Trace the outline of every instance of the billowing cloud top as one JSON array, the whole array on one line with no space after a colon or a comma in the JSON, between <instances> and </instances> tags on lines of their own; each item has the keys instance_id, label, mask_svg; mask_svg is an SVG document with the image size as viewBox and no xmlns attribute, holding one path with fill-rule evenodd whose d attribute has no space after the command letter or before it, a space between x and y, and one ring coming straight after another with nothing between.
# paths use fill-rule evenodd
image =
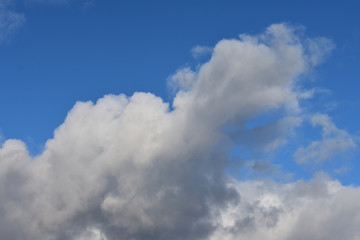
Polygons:
<instances>
[{"instance_id":1,"label":"billowing cloud top","mask_svg":"<svg viewBox=\"0 0 360 240\"><path fill-rule=\"evenodd\" d=\"M359 212L360 192L358 188L346 187L322 174L309 182L297 182L286 184L262 181L237 181L226 174L228 151L237 143L247 148L254 147L263 151L272 151L284 143L289 132L303 121L302 112L299 102L304 95L299 86L300 76L319 63L332 47L330 41L323 39L302 39L295 33L299 30L284 24L273 24L264 33L257 36L241 35L239 39L222 40L213 48L211 59L196 70L181 69L169 79L179 90L173 100L171 111L168 103L150 93L136 93L130 97L123 95L108 95L95 102L78 102L68 114L65 121L55 132L53 139L47 141L44 152L35 157L30 157L23 142L18 140L7 140L0 150L0 230L2 239L92 239L96 240L135 239L207 239L211 240L234 239L360 239L360 217ZM316 115L313 119L314 124L329 126L335 138L339 135L348 144L355 146L350 136L337 128L323 115ZM274 113L277 117L275 121L252 128L247 127L249 122L267 113ZM315 151L314 146L297 151L296 156Z\"/></svg>"}]
</instances>

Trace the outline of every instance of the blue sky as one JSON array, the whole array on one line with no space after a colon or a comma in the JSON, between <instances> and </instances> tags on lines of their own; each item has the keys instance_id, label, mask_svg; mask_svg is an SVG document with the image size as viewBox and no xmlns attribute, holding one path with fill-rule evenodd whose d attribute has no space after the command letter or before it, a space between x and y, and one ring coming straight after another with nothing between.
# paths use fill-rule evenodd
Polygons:
<instances>
[{"instance_id":1,"label":"blue sky","mask_svg":"<svg viewBox=\"0 0 360 240\"><path fill-rule=\"evenodd\" d=\"M209 61L213 47L228 43L222 39L239 39L239 34L246 34L266 42L261 36L271 24L283 23L286 29L297 29L293 37L304 43L304 49L299 46L306 56L312 38L320 47L314 56L324 54L323 62L311 68L299 77L298 93L308 90L315 91L312 97L299 100L302 114L290 113L283 109L267 111L252 119L236 124L229 122L222 126L229 135L233 145L226 156L231 161L225 172L240 181L268 177L280 182L292 182L303 179L315 182L328 181L321 174L326 173L330 179L339 180L342 187L360 185L360 168L358 147L360 138L360 98L358 93L360 76L360 4L357 0L331 1L274 1L256 0L252 1L220 0L175 1L161 0L148 1L96 0L0 0L0 140L19 139L25 143L32 157L40 154L40 161L60 148L58 143L64 135L77 139L76 131L68 133L68 128L89 106L80 103L73 108L76 102L96 101L102 99L96 106L101 106L103 100L112 109L112 99L102 97L108 94L132 96L134 92L151 93L172 104L174 98L182 107L184 100L170 89L168 82L185 81L184 72L195 78L189 82L202 82L201 71L203 64ZM88 234L107 237L93 239L111 239L113 232L100 226L99 230L95 228L81 235L85 239ZM153 98L140 95L130 101L149 102L149 109L153 109ZM45 142L54 137L54 130L64 123L58 136L45 148ZM205 51L202 56L193 56L196 45ZM208 155L189 151L192 158ZM283 122L275 122L285 116L291 117L291 125L285 117ZM137 132L129 127L129 134L136 136ZM194 95L203 93L194 86ZM53 155L63 160L69 155ZM43 236L41 231L28 236ZM288 125L289 129L285 135L283 127ZM89 113L94 119L96 127L98 119ZM64 121L71 109L69 120ZM275 140L284 141L278 146ZM153 144L143 149L153 149ZM127 146L131 148L131 136ZM179 72L180 80L174 78ZM180 107L170 106L172 110ZM243 96L239 94L239 103ZM273 138L273 142L266 138Z\"/></svg>"},{"instance_id":2,"label":"blue sky","mask_svg":"<svg viewBox=\"0 0 360 240\"><path fill-rule=\"evenodd\" d=\"M358 131L356 124L359 120L358 111L357 80L359 75L360 31L358 24L360 18L357 13L358 5L357 1L343 1L340 6L334 1L327 2L293 1L171 1L121 1L110 0L93 2L95 6L84 8L81 1L65 4L44 4L18 1L12 9L24 14L27 21L0 47L1 75L1 106L2 116L0 124L3 133L7 138L32 139L30 145L42 144L46 139L52 136L52 132L63 120L67 112L77 100L95 100L107 93L123 93L130 94L136 91L150 91L169 100L165 82L168 76L184 64L194 64L190 51L193 46L199 45L212 46L218 41L224 38L236 38L239 33L255 34L263 30L271 23L288 22L305 26L307 36L326 36L335 42L336 48L329 59L317 71L314 77L316 81L312 84L333 90L332 96L325 100L339 105L334 116L337 121L352 132Z\"/></svg>"},{"instance_id":3,"label":"blue sky","mask_svg":"<svg viewBox=\"0 0 360 240\"><path fill-rule=\"evenodd\" d=\"M195 67L199 59L192 59L191 50L196 45L211 46L223 38L236 38L239 33L257 34L272 23L286 22L306 27L306 34L313 37L322 36L329 38L335 43L336 47L324 64L314 71L306 85L326 89L330 92L310 103L308 107L330 113L337 125L356 135L360 133L358 128L360 105L357 89L360 72L360 30L359 25L360 17L357 13L358 5L356 1L333 2L287 1L171 1L121 1L109 0L92 2L76 1L66 3L34 2L17 1L10 9L24 15L27 20L0 45L1 76L0 103L1 110L0 127L2 134L6 139L15 138L24 140L33 154L40 152L45 141L53 136L54 129L62 123L67 113L76 101L95 100L109 93L117 94L122 93L129 95L137 91L151 92L170 102L172 97L166 86L166 79L179 68L185 65Z\"/></svg>"}]
</instances>

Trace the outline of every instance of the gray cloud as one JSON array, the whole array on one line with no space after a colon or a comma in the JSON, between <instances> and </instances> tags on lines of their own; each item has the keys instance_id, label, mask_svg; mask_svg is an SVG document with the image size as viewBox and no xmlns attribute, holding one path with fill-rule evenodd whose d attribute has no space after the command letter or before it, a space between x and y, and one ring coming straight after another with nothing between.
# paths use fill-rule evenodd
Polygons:
<instances>
[{"instance_id":1,"label":"gray cloud","mask_svg":"<svg viewBox=\"0 0 360 240\"><path fill-rule=\"evenodd\" d=\"M269 27L264 34L254 37L243 35L240 39L222 40L215 46L211 59L196 70L191 72L191 85L185 88L181 85L173 101L173 110L169 110L169 104L149 93L136 93L130 97L123 95L108 95L95 102L78 102L68 114L63 124L56 129L53 139L47 141L44 152L34 158L30 157L23 142L18 140L6 140L0 151L0 230L3 239L70 239L74 240L91 239L95 240L136 239L242 239L264 239L265 234L281 225L279 236L290 236L282 239L296 239L299 235L291 224L306 222L312 212L325 196L333 196L325 207L329 208L345 201L340 191L346 192L352 197L357 198L358 189L343 187L338 184L334 196L330 187L337 183L330 180L315 180L309 183L299 182L287 185L255 182L237 182L226 175L228 152L235 143L249 147L245 140L241 141L223 128L232 128L239 132L246 131L248 123L268 112L274 112L282 124L264 123L253 137L254 146L257 138L268 152L284 143L289 129L296 127L301 116L299 101L303 94L296 85L298 76L309 70L314 65L311 56L324 54L318 51L304 51L307 43L296 36L292 27L282 24L276 24ZM325 215L319 221L319 227L327 226L327 216L332 220L338 215ZM356 201L350 201L348 210L359 207ZM175 73L179 83L188 75ZM358 236L353 227L346 236ZM293 221L285 225L291 216ZM342 214L340 208L337 214Z\"/></svg>"},{"instance_id":2,"label":"gray cloud","mask_svg":"<svg viewBox=\"0 0 360 240\"><path fill-rule=\"evenodd\" d=\"M289 239L294 240L307 239L311 240L340 239L348 239L355 240L360 238L360 230L358 227L360 223L360 188L342 186L339 182L332 180L324 174L320 173L315 178L308 182L300 181L288 184L281 184L272 182L258 181L233 182L242 198L241 203L229 207L221 213L221 217L217 218L218 223L218 227L216 231L210 239L215 240L226 239L226 240L259 239Z\"/></svg>"}]
</instances>

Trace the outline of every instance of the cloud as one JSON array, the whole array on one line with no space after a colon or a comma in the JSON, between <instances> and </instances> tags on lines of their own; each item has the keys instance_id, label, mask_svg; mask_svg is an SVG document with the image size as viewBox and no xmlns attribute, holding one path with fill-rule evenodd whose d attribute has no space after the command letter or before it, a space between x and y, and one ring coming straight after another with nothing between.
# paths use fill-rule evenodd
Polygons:
<instances>
[{"instance_id":1,"label":"cloud","mask_svg":"<svg viewBox=\"0 0 360 240\"><path fill-rule=\"evenodd\" d=\"M168 83L168 87L174 92L177 93L180 89L186 91L190 90L196 80L196 73L193 71L188 67L178 70L175 74L174 74L170 76L167 83Z\"/></svg>"},{"instance_id":2,"label":"cloud","mask_svg":"<svg viewBox=\"0 0 360 240\"><path fill-rule=\"evenodd\" d=\"M108 240L106 236L99 229L95 228L90 228L88 229L79 236L75 238L77 239L75 240Z\"/></svg>"},{"instance_id":3,"label":"cloud","mask_svg":"<svg viewBox=\"0 0 360 240\"><path fill-rule=\"evenodd\" d=\"M256 182L237 182L226 174L229 150L237 144L247 148L251 146L233 133L247 131L249 123L266 114L273 114L274 121L263 123L252 141L261 141L261 146L268 146L273 150L280 146L277 139L286 139L286 131L298 125L301 111L299 103L302 93L297 85L299 76L309 70L315 63L309 59L320 52L303 51L307 43L296 35L291 26L283 24L276 24L269 27L264 34L253 37L243 35L240 39L222 40L216 44L211 59L195 71L180 69L175 75L179 84L191 75L191 85L180 86L171 106L160 98L150 93L135 92L132 96L118 95L108 95L95 102L79 102L71 109L62 125L57 128L52 139L47 140L44 152L35 157L30 157L23 142L19 140L6 140L0 150L0 231L4 239L108 239L175 239L235 239L238 233L261 238L263 232L270 232L281 223L281 230L294 239L298 236L293 225L286 225L288 217L305 224L313 210L328 196L332 196L323 207L328 213L336 203L347 204L344 213L339 207L337 212L322 215L315 226L331 226L335 217L350 217L345 223L358 223L354 211L359 201L348 200L342 197L345 192L353 199L357 199L358 188L343 187L338 183L336 195L329 195L333 181L320 179L307 183L298 182L286 185L271 183L263 183L263 187L253 187L261 184ZM341 232L346 239L357 236L357 229L350 225ZM224 218L228 215L234 216L233 220ZM268 195L264 195L259 189L264 189Z\"/></svg>"},{"instance_id":4,"label":"cloud","mask_svg":"<svg viewBox=\"0 0 360 240\"><path fill-rule=\"evenodd\" d=\"M0 3L0 44L5 42L9 40L16 30L20 28L26 21L24 14L19 13L11 9L13 2L5 0L1 0Z\"/></svg>"},{"instance_id":5,"label":"cloud","mask_svg":"<svg viewBox=\"0 0 360 240\"><path fill-rule=\"evenodd\" d=\"M194 47L191 50L192 56L195 58L197 58L211 53L213 49L213 48L206 46L202 46L198 45Z\"/></svg>"},{"instance_id":6,"label":"cloud","mask_svg":"<svg viewBox=\"0 0 360 240\"><path fill-rule=\"evenodd\" d=\"M308 146L302 146L294 153L294 157L297 163L302 163L311 162L320 163L351 150L356 148L356 144L352 136L345 131L336 127L333 123L328 115L322 114L315 114L311 119L311 123L315 126L321 126L322 130L322 139L311 142Z\"/></svg>"},{"instance_id":7,"label":"cloud","mask_svg":"<svg viewBox=\"0 0 360 240\"><path fill-rule=\"evenodd\" d=\"M347 239L356 240L360 238L360 230L358 227L360 223L360 188L342 186L338 181L332 180L324 174L319 173L315 178L308 182L301 181L285 184L281 184L273 182L259 181L255 181L233 182L232 185L235 186L241 197L240 204L229 205L226 210L221 212L220 217L216 218L218 226L217 229L210 239L213 240L224 240L266 239L273 240L282 239L299 240L303 239L316 240L324 240Z\"/></svg>"}]
</instances>

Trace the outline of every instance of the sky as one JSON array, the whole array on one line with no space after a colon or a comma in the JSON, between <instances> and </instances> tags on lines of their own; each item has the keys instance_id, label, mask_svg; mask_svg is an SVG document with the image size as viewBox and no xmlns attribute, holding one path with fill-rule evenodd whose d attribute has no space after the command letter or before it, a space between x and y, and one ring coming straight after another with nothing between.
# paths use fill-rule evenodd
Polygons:
<instances>
[{"instance_id":1,"label":"sky","mask_svg":"<svg viewBox=\"0 0 360 240\"><path fill-rule=\"evenodd\" d=\"M0 239L80 240L155 239L209 240L274 239L343 239L360 240L360 181L359 144L360 98L358 94L360 70L360 25L359 4L356 0L334 1L244 1L226 0L190 1L48 0L0 0L0 214Z\"/></svg>"}]
</instances>

